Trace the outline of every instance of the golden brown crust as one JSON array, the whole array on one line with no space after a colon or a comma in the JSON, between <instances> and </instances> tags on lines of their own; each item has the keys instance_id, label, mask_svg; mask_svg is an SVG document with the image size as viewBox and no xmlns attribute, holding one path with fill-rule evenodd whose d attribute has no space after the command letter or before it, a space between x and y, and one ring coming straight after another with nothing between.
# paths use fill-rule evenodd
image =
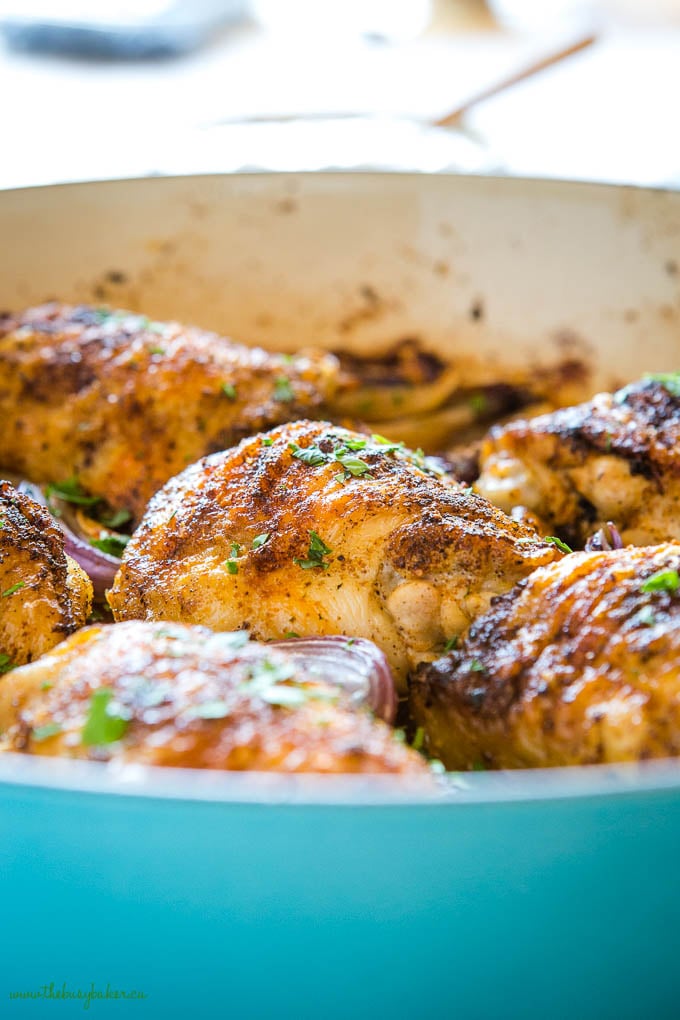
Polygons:
<instances>
[{"instance_id":1,"label":"golden brown crust","mask_svg":"<svg viewBox=\"0 0 680 1020\"><path fill-rule=\"evenodd\" d=\"M85 622L91 606L92 588L90 581L76 564L65 555L63 535L52 519L48 511L5 481L0 481L0 655L5 667L28 662L44 653Z\"/></svg>"},{"instance_id":2,"label":"golden brown crust","mask_svg":"<svg viewBox=\"0 0 680 1020\"><path fill-rule=\"evenodd\" d=\"M226 447L263 428L313 412L334 391L337 364L333 356L315 351L290 358L236 345L224 337L174 323L150 322L145 316L55 303L25 311L22 315L0 317L0 414L3 423L2 466L39 482L59 482L76 475L84 489L118 509L127 508L139 519L150 496L169 478L206 453Z\"/></svg>"},{"instance_id":3,"label":"golden brown crust","mask_svg":"<svg viewBox=\"0 0 680 1020\"><path fill-rule=\"evenodd\" d=\"M9 674L0 690L0 729L6 729L6 748L29 753L194 768L325 773L401 773L426 776L428 767L419 754L395 739L392 729L363 710L351 709L338 690L290 667L290 659L282 652L250 644L240 647L233 635L216 635L203 628L134 622L106 627L92 626L71 637L39 662ZM103 690L106 701L98 707L115 720L110 742L101 743L103 727L87 731L93 712L93 693ZM285 696L295 699L289 707L281 703Z\"/></svg>"},{"instance_id":4,"label":"golden brown crust","mask_svg":"<svg viewBox=\"0 0 680 1020\"><path fill-rule=\"evenodd\" d=\"M475 488L507 512L519 504L542 516L548 528L580 546L602 525L612 519L628 542L641 545L680 538L680 397L676 386L651 378L612 394L598 394L592 401L528 420L521 420L491 430L481 450L481 474Z\"/></svg>"},{"instance_id":5,"label":"golden brown crust","mask_svg":"<svg viewBox=\"0 0 680 1020\"><path fill-rule=\"evenodd\" d=\"M680 544L597 553L576 553L533 573L511 592L495 600L489 612L475 622L458 650L420 671L412 683L411 706L418 723L426 728L429 750L453 769L471 768L478 762L494 767L549 766L639 760L680 754L680 591L647 589L649 578L661 571L670 572L665 580L672 590L680 568Z\"/></svg>"},{"instance_id":6,"label":"golden brown crust","mask_svg":"<svg viewBox=\"0 0 680 1020\"><path fill-rule=\"evenodd\" d=\"M298 421L245 441L235 449L206 458L169 482L154 499L128 547L109 598L116 619L164 619L206 624L217 630L248 629L258 638L339 633L372 639L385 651L398 678L403 680L410 665L434 657L452 635L464 629L497 592L504 591L533 569L560 556L556 549L452 480L432 473L431 464L419 456L323 422ZM308 561L312 531L331 549L316 566ZM335 454L350 442L350 458L356 477L347 472ZM316 449L318 463L308 463L295 454ZM265 533L268 540L253 549L254 540Z\"/></svg>"}]
</instances>

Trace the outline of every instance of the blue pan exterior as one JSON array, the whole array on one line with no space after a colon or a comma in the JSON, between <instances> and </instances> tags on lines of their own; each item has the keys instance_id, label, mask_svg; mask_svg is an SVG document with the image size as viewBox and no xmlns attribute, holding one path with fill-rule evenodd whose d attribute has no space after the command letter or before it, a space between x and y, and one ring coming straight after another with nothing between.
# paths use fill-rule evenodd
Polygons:
<instances>
[{"instance_id":1,"label":"blue pan exterior","mask_svg":"<svg viewBox=\"0 0 680 1020\"><path fill-rule=\"evenodd\" d=\"M475 1020L677 1018L680 1014L680 792L676 789L503 802L343 804L232 803L113 795L0 783L0 889L4 913L0 937L0 1017L83 1015L84 1003L9 998L13 991L37 990L53 981L55 988L140 990L144 1000L91 1004L92 1015L167 1017L216 1016L247 1018L448 1017Z\"/></svg>"}]
</instances>

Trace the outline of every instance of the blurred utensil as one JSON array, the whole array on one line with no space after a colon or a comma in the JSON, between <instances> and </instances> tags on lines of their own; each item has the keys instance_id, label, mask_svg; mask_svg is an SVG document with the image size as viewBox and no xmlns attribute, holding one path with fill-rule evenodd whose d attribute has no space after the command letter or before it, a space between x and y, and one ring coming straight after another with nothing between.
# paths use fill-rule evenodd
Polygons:
<instances>
[{"instance_id":1,"label":"blurred utensil","mask_svg":"<svg viewBox=\"0 0 680 1020\"><path fill-rule=\"evenodd\" d=\"M458 127L466 115L473 107L527 79L587 48L597 41L598 35L591 31L561 44L560 46L515 72L476 92L445 115L432 122L434 127Z\"/></svg>"}]
</instances>

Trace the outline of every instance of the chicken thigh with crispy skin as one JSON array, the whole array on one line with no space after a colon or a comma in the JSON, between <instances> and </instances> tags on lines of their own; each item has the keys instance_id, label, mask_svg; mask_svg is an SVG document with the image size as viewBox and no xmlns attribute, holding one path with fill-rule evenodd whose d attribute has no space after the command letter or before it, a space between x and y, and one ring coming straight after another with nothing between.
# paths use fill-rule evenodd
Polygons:
<instances>
[{"instance_id":1,"label":"chicken thigh with crispy skin","mask_svg":"<svg viewBox=\"0 0 680 1020\"><path fill-rule=\"evenodd\" d=\"M197 768L322 773L399 773L427 777L427 765L421 756L396 738L388 725L372 718L366 710L353 708L338 688L308 674L283 651L249 643L246 634L214 634L204 628L134 622L107 627L91 626L76 634L38 662L14 671L0 684L0 730L4 731L4 749L36 754Z\"/></svg>"},{"instance_id":2,"label":"chicken thigh with crispy skin","mask_svg":"<svg viewBox=\"0 0 680 1020\"><path fill-rule=\"evenodd\" d=\"M234 449L205 458L168 483L152 501L141 524L129 544L109 598L116 619L163 619L205 624L216 630L248 629L256 638L271 639L288 635L342 634L372 639L385 653L402 685L409 668L440 653L447 642L487 608L493 596L508 589L530 571L561 556L555 548L449 478L437 474L433 462L403 447L320 422L299 421L242 442Z\"/></svg>"},{"instance_id":3,"label":"chicken thigh with crispy skin","mask_svg":"<svg viewBox=\"0 0 680 1020\"><path fill-rule=\"evenodd\" d=\"M64 551L64 537L47 510L5 481L0 481L0 674L19 664L27 663L43 654L84 623L90 611L92 599L92 584L82 570Z\"/></svg>"},{"instance_id":4,"label":"chicken thigh with crispy skin","mask_svg":"<svg viewBox=\"0 0 680 1020\"><path fill-rule=\"evenodd\" d=\"M468 769L480 765L502 768L610 763L680 755L680 543L596 553L575 553L533 573L509 593L495 600L489 612L475 621L458 650L418 671L411 684L411 707L417 723L425 728L427 749L452 769Z\"/></svg>"},{"instance_id":5,"label":"chicken thigh with crispy skin","mask_svg":"<svg viewBox=\"0 0 680 1020\"><path fill-rule=\"evenodd\" d=\"M205 453L226 448L246 435L313 412L334 390L337 368L335 357L319 352L303 352L290 358L240 346L221 336L175 323L152 322L144 316L83 306L73 307L54 303L15 315L0 316L0 416L2 423L0 466L39 482L58 482L75 477L89 494L101 498L116 510L127 509L138 520L152 494L171 477Z\"/></svg>"},{"instance_id":6,"label":"chicken thigh with crispy skin","mask_svg":"<svg viewBox=\"0 0 680 1020\"><path fill-rule=\"evenodd\" d=\"M521 505L544 520L547 529L577 546L583 546L590 535L611 520L618 528L625 544L646 545L680 538L680 375L654 376L612 394L601 393L587 403L492 429L482 447L476 491L507 512Z\"/></svg>"}]
</instances>

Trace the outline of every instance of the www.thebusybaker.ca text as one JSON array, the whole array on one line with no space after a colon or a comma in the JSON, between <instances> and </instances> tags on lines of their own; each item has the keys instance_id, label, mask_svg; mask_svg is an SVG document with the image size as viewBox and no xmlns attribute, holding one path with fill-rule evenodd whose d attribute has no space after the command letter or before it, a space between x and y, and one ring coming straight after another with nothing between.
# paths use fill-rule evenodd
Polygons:
<instances>
[{"instance_id":1,"label":"www.thebusybaker.ca text","mask_svg":"<svg viewBox=\"0 0 680 1020\"><path fill-rule=\"evenodd\" d=\"M146 993L134 989L130 990L112 989L108 982L105 989L99 988L92 981L88 990L82 988L74 989L69 988L65 982L59 987L53 982L49 982L33 990L18 990L9 992L9 998L13 1000L82 1000L85 1011L89 1009L92 1002L108 1000L143 1000L147 998Z\"/></svg>"}]
</instances>

